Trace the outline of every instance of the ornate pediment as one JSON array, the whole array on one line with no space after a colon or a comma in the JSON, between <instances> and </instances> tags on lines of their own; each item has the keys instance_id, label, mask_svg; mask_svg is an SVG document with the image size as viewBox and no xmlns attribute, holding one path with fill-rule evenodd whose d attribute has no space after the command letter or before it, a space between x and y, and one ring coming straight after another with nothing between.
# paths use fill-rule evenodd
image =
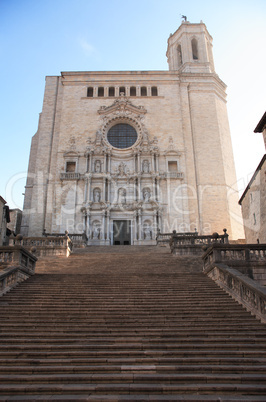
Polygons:
<instances>
[{"instance_id":1,"label":"ornate pediment","mask_svg":"<svg viewBox=\"0 0 266 402\"><path fill-rule=\"evenodd\" d=\"M99 114L105 119L110 119L110 117L132 117L140 119L147 113L146 109L142 106L136 106L131 103L124 95L121 95L119 99L115 100L115 102L110 106L102 106L98 111Z\"/></svg>"}]
</instances>

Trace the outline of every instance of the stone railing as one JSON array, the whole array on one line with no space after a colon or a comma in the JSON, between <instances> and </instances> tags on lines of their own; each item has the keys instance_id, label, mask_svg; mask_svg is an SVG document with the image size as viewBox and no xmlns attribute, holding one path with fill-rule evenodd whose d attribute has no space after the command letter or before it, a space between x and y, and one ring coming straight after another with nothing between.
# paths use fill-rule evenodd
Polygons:
<instances>
[{"instance_id":1,"label":"stone railing","mask_svg":"<svg viewBox=\"0 0 266 402\"><path fill-rule=\"evenodd\" d=\"M242 273L257 281L262 285L266 286L266 244L243 244L239 245L223 244L213 244L211 248L207 248L203 256L204 272L219 262L237 269Z\"/></svg>"},{"instance_id":2,"label":"stone railing","mask_svg":"<svg viewBox=\"0 0 266 402\"><path fill-rule=\"evenodd\" d=\"M260 285L256 282L240 272L234 268L230 268L223 264L217 263L217 264L205 272L212 279L222 288L247 309L264 323L266 323L266 288Z\"/></svg>"},{"instance_id":3,"label":"stone railing","mask_svg":"<svg viewBox=\"0 0 266 402\"><path fill-rule=\"evenodd\" d=\"M68 234L72 242L74 247L85 247L87 244L88 238L85 232L81 234Z\"/></svg>"},{"instance_id":4,"label":"stone railing","mask_svg":"<svg viewBox=\"0 0 266 402\"><path fill-rule=\"evenodd\" d=\"M219 235L218 233L214 233L211 235L199 235L195 232L190 235L185 234L183 235L174 231L170 239L169 243L172 255L189 255L193 256L202 255L203 251L202 248L205 244L205 246L209 246L213 244L228 244L228 236L227 231L228 230L224 229L224 235Z\"/></svg>"},{"instance_id":5,"label":"stone railing","mask_svg":"<svg viewBox=\"0 0 266 402\"><path fill-rule=\"evenodd\" d=\"M79 180L81 177L80 173L70 172L62 172L64 173L60 173L60 180Z\"/></svg>"},{"instance_id":6,"label":"stone railing","mask_svg":"<svg viewBox=\"0 0 266 402\"><path fill-rule=\"evenodd\" d=\"M161 233L159 229L156 239L157 241L157 245L169 245L171 239L174 235L178 237L194 237L198 235L198 232L186 232L178 233L175 231L174 231L170 233Z\"/></svg>"},{"instance_id":7,"label":"stone railing","mask_svg":"<svg viewBox=\"0 0 266 402\"><path fill-rule=\"evenodd\" d=\"M23 237L19 235L14 238L10 238L9 245L19 245L24 247L28 250L32 251L35 255L39 257L50 256L63 256L68 257L72 251L73 245L71 239L66 235L59 237L55 236L39 237Z\"/></svg>"},{"instance_id":8,"label":"stone railing","mask_svg":"<svg viewBox=\"0 0 266 402\"><path fill-rule=\"evenodd\" d=\"M54 233L50 234L45 232L47 231L44 231L43 234L46 237L57 237L55 238L61 237L68 236L71 240L73 247L85 247L87 244L88 238L85 232L79 234L75 233L68 233L68 231L65 231L65 233Z\"/></svg>"},{"instance_id":9,"label":"stone railing","mask_svg":"<svg viewBox=\"0 0 266 402\"><path fill-rule=\"evenodd\" d=\"M203 271L236 300L244 306L249 311L266 324L266 289L262 284L266 284L266 244L227 245L215 244L208 248L202 257L204 265Z\"/></svg>"},{"instance_id":10,"label":"stone railing","mask_svg":"<svg viewBox=\"0 0 266 402\"><path fill-rule=\"evenodd\" d=\"M167 176L168 178L179 179L184 179L184 174L181 172L167 172Z\"/></svg>"},{"instance_id":11,"label":"stone railing","mask_svg":"<svg viewBox=\"0 0 266 402\"><path fill-rule=\"evenodd\" d=\"M35 273L35 267L37 259L36 257L23 247L19 246L7 246L3 247L0 247L0 296L1 296L20 283L27 279Z\"/></svg>"}]
</instances>

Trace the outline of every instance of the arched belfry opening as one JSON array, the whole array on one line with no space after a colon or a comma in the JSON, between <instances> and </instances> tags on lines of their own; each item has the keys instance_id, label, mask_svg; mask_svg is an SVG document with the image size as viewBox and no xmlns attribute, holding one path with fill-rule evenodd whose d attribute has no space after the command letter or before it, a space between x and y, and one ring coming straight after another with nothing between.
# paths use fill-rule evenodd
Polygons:
<instances>
[{"instance_id":1,"label":"arched belfry opening","mask_svg":"<svg viewBox=\"0 0 266 402\"><path fill-rule=\"evenodd\" d=\"M193 60L197 60L199 59L198 48L198 43L197 39L193 38L191 42L192 54L192 56Z\"/></svg>"}]
</instances>

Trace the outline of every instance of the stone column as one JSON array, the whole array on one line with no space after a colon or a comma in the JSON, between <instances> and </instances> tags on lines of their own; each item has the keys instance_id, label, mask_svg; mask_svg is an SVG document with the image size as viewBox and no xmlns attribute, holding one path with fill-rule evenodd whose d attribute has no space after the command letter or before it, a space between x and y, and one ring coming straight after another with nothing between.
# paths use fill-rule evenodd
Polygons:
<instances>
[{"instance_id":1,"label":"stone column","mask_svg":"<svg viewBox=\"0 0 266 402\"><path fill-rule=\"evenodd\" d=\"M93 172L93 161L92 154L90 154L90 172Z\"/></svg>"},{"instance_id":2,"label":"stone column","mask_svg":"<svg viewBox=\"0 0 266 402\"><path fill-rule=\"evenodd\" d=\"M142 213L143 212L139 211L139 219L138 226L139 224L138 230L139 236L139 240L142 240Z\"/></svg>"},{"instance_id":3,"label":"stone column","mask_svg":"<svg viewBox=\"0 0 266 402\"><path fill-rule=\"evenodd\" d=\"M161 178L157 177L157 200L158 202L161 201L160 198L160 179Z\"/></svg>"},{"instance_id":4,"label":"stone column","mask_svg":"<svg viewBox=\"0 0 266 402\"><path fill-rule=\"evenodd\" d=\"M152 154L152 158L151 169L153 173L155 171L154 158L154 154Z\"/></svg>"},{"instance_id":5,"label":"stone column","mask_svg":"<svg viewBox=\"0 0 266 402\"><path fill-rule=\"evenodd\" d=\"M106 178L104 175L103 180L103 188L102 201L104 201L105 203L106 199Z\"/></svg>"},{"instance_id":6,"label":"stone column","mask_svg":"<svg viewBox=\"0 0 266 402\"><path fill-rule=\"evenodd\" d=\"M153 222L152 235L152 239L156 239L157 229L158 229L157 226L157 211L154 211L153 214Z\"/></svg>"},{"instance_id":7,"label":"stone column","mask_svg":"<svg viewBox=\"0 0 266 402\"><path fill-rule=\"evenodd\" d=\"M140 157L140 153L138 153L138 173L142 172L141 171L141 164Z\"/></svg>"},{"instance_id":8,"label":"stone column","mask_svg":"<svg viewBox=\"0 0 266 402\"><path fill-rule=\"evenodd\" d=\"M110 212L111 211L107 210L107 214L106 225L106 239L109 240L110 240Z\"/></svg>"},{"instance_id":9,"label":"stone column","mask_svg":"<svg viewBox=\"0 0 266 402\"><path fill-rule=\"evenodd\" d=\"M91 155L87 154L86 157L86 173L88 173L89 169L89 162L90 158L88 157Z\"/></svg>"},{"instance_id":10,"label":"stone column","mask_svg":"<svg viewBox=\"0 0 266 402\"><path fill-rule=\"evenodd\" d=\"M87 224L86 233L89 240L91 236L90 229L90 212L87 211Z\"/></svg>"},{"instance_id":11,"label":"stone column","mask_svg":"<svg viewBox=\"0 0 266 402\"><path fill-rule=\"evenodd\" d=\"M102 227L101 240L105 240L105 210L102 214Z\"/></svg>"},{"instance_id":12,"label":"stone column","mask_svg":"<svg viewBox=\"0 0 266 402\"><path fill-rule=\"evenodd\" d=\"M91 200L91 174L89 174L88 183L88 198L90 202Z\"/></svg>"},{"instance_id":13,"label":"stone column","mask_svg":"<svg viewBox=\"0 0 266 402\"><path fill-rule=\"evenodd\" d=\"M155 177L153 177L152 180L152 189L153 197L154 201L157 201L156 193L155 182Z\"/></svg>"},{"instance_id":14,"label":"stone column","mask_svg":"<svg viewBox=\"0 0 266 402\"><path fill-rule=\"evenodd\" d=\"M134 242L137 241L137 211L135 211L133 215L133 229L134 231L133 236L134 238Z\"/></svg>"},{"instance_id":15,"label":"stone column","mask_svg":"<svg viewBox=\"0 0 266 402\"><path fill-rule=\"evenodd\" d=\"M106 165L107 167L106 160L106 154L104 154L103 165L103 173L107 172L106 171Z\"/></svg>"},{"instance_id":16,"label":"stone column","mask_svg":"<svg viewBox=\"0 0 266 402\"><path fill-rule=\"evenodd\" d=\"M85 182L84 197L84 203L88 202L87 201L87 197L88 187L88 177L85 178Z\"/></svg>"}]
</instances>

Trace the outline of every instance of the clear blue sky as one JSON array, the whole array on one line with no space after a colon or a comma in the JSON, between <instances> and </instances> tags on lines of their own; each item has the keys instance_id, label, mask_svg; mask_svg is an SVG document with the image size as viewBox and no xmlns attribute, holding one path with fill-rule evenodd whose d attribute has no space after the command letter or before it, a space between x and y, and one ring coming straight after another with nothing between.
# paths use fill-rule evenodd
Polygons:
<instances>
[{"instance_id":1,"label":"clear blue sky","mask_svg":"<svg viewBox=\"0 0 266 402\"><path fill-rule=\"evenodd\" d=\"M266 109L266 54L265 50L266 28L266 0L201 1L195 0L60 0L0 0L0 77L1 81L0 104L0 129L1 137L0 168L0 194L12 208L23 206L23 197L31 140L37 129L39 115L41 111L46 75L60 75L61 71L139 70L167 70L166 50L168 36L178 28L181 22L181 15L186 15L191 23L204 22L213 38L213 49L216 72L228 87L228 110L239 188L241 193L265 152L261 134L252 133Z\"/></svg>"}]
</instances>

